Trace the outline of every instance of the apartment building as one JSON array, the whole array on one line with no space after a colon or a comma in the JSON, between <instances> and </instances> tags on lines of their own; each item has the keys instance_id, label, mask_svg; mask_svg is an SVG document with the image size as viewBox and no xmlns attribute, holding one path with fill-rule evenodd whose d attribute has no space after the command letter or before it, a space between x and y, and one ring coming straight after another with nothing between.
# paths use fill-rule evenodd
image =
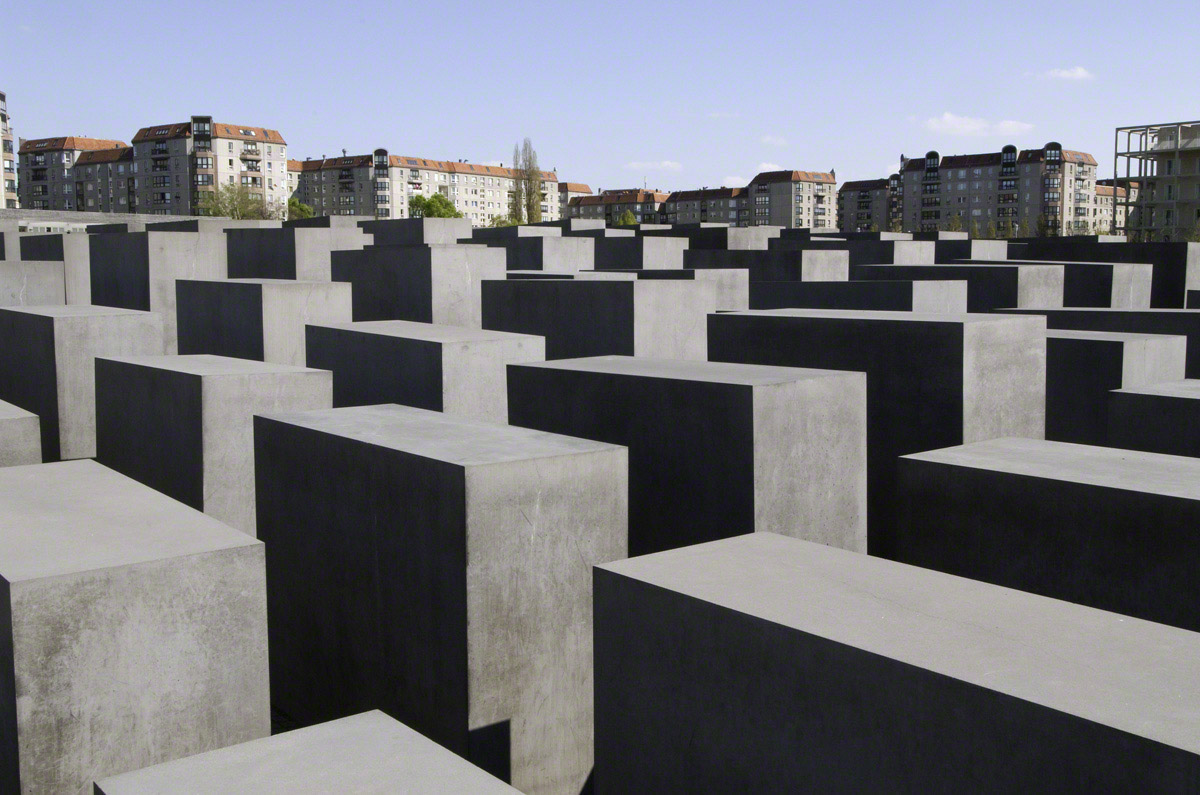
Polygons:
<instances>
[{"instance_id":1,"label":"apartment building","mask_svg":"<svg viewBox=\"0 0 1200 795\"><path fill-rule=\"evenodd\" d=\"M564 219L569 217L569 208L571 199L579 197L589 196L593 193L588 185L579 183L562 182L558 183L559 203L559 218Z\"/></svg>"},{"instance_id":2,"label":"apartment building","mask_svg":"<svg viewBox=\"0 0 1200 795\"><path fill-rule=\"evenodd\" d=\"M614 224L625 211L632 212L637 223L660 223L665 221L663 209L669 194L660 190L628 189L603 190L597 195L574 196L568 201L569 218L596 219L603 219L609 224Z\"/></svg>"},{"instance_id":3,"label":"apartment building","mask_svg":"<svg viewBox=\"0 0 1200 795\"><path fill-rule=\"evenodd\" d=\"M571 217L616 219L625 208L632 210L639 222L682 223L725 223L736 226L774 225L833 231L836 227L835 175L831 172L774 171L760 173L745 187L725 187L678 191L663 195L661 191L630 189L607 191L596 197L581 197L569 203ZM652 220L655 211L659 217Z\"/></svg>"},{"instance_id":4,"label":"apartment building","mask_svg":"<svg viewBox=\"0 0 1200 795\"><path fill-rule=\"evenodd\" d=\"M1052 234L1091 233L1095 207L1096 159L1088 153L1066 150L1056 142L1050 142L1040 149L1018 151L1012 144L998 152L941 157L935 150L920 158L902 158L902 168L895 185L901 208L900 217L903 231L929 231L945 228L956 216L964 230L974 225L982 229L993 223L998 228L1016 228L1023 224L1033 229L1041 219Z\"/></svg>"},{"instance_id":5,"label":"apartment building","mask_svg":"<svg viewBox=\"0 0 1200 795\"><path fill-rule=\"evenodd\" d=\"M200 213L204 194L213 192L218 185L242 185L247 187L252 197L264 200L271 211L278 212L285 210L289 196L286 142L278 130L214 122L210 116L192 116L190 121L141 128L132 140L137 212L164 215L194 215Z\"/></svg>"},{"instance_id":6,"label":"apartment building","mask_svg":"<svg viewBox=\"0 0 1200 795\"><path fill-rule=\"evenodd\" d=\"M300 199L299 195L300 177L303 167L301 161L297 160L289 159L286 166L287 170L287 191L289 199L294 198Z\"/></svg>"},{"instance_id":7,"label":"apartment building","mask_svg":"<svg viewBox=\"0 0 1200 795\"><path fill-rule=\"evenodd\" d=\"M97 139L72 136L19 141L18 192L20 206L25 209L62 210L87 210L76 203L77 194L73 168L80 157L89 152L129 148L127 144L119 140Z\"/></svg>"},{"instance_id":8,"label":"apartment building","mask_svg":"<svg viewBox=\"0 0 1200 795\"><path fill-rule=\"evenodd\" d=\"M313 208L316 215L364 215L379 218L408 218L409 198L442 194L475 226L487 226L496 216L508 216L509 198L518 174L514 169L455 161L442 161L394 155L381 148L370 154L301 161L296 197ZM541 172L540 192L542 221L552 221L561 219L559 183L555 172Z\"/></svg>"},{"instance_id":9,"label":"apartment building","mask_svg":"<svg viewBox=\"0 0 1200 795\"><path fill-rule=\"evenodd\" d=\"M890 229L890 198L889 179L849 181L841 185L838 192L838 230L851 232L872 231L886 231Z\"/></svg>"},{"instance_id":10,"label":"apartment building","mask_svg":"<svg viewBox=\"0 0 1200 795\"><path fill-rule=\"evenodd\" d=\"M18 204L16 153L10 115L8 111L6 94L0 90L0 148L2 148L3 174L3 184L0 188L0 208L16 208Z\"/></svg>"},{"instance_id":11,"label":"apartment building","mask_svg":"<svg viewBox=\"0 0 1200 795\"><path fill-rule=\"evenodd\" d=\"M1118 196L1116 217L1120 220L1122 208L1125 212L1123 225L1117 225L1117 231L1141 239L1182 240L1200 234L1200 120L1116 128L1114 184L1128 187L1132 182L1138 185L1136 197L1131 189L1124 198Z\"/></svg>"},{"instance_id":12,"label":"apartment building","mask_svg":"<svg viewBox=\"0 0 1200 795\"><path fill-rule=\"evenodd\" d=\"M1093 234L1110 234L1116 228L1124 229L1126 225L1127 202L1128 194L1126 188L1103 183L1112 181L1106 180L1100 180L1096 186L1096 195L1093 216Z\"/></svg>"},{"instance_id":13,"label":"apartment building","mask_svg":"<svg viewBox=\"0 0 1200 795\"><path fill-rule=\"evenodd\" d=\"M72 172L74 180L75 210L111 213L132 213L137 204L137 178L134 171L133 146L84 151L75 162Z\"/></svg>"}]
</instances>

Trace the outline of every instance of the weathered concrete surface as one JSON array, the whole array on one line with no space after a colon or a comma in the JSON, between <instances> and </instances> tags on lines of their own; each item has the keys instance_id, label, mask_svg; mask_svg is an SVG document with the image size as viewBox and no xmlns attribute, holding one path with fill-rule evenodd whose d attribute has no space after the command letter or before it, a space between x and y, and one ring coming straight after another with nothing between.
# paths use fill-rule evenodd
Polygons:
<instances>
[{"instance_id":1,"label":"weathered concrete surface","mask_svg":"<svg viewBox=\"0 0 1200 795\"><path fill-rule=\"evenodd\" d=\"M158 314L117 308L82 305L53 306L0 308L0 398L39 416L42 454L47 461L95 456L95 404L94 357L163 353L162 317Z\"/></svg>"},{"instance_id":2,"label":"weathered concrete surface","mask_svg":"<svg viewBox=\"0 0 1200 795\"><path fill-rule=\"evenodd\" d=\"M891 554L890 518L895 492L896 458L908 453L1005 436L1044 437L1046 339L1041 319L999 315L961 314L928 314L842 310L783 309L709 315L709 358L713 360L866 372L868 383L868 486L869 552L887 557Z\"/></svg>"},{"instance_id":3,"label":"weathered concrete surface","mask_svg":"<svg viewBox=\"0 0 1200 795\"><path fill-rule=\"evenodd\" d=\"M684 267L692 269L727 268L747 268L751 281L846 281L849 277L849 252L842 250L758 251L690 250L684 253Z\"/></svg>"},{"instance_id":4,"label":"weathered concrete surface","mask_svg":"<svg viewBox=\"0 0 1200 795\"><path fill-rule=\"evenodd\" d=\"M561 237L563 232L562 226L556 225L543 225L539 224L531 225L523 225L504 227L484 227L471 229L471 240L488 243L495 241L529 237Z\"/></svg>"},{"instance_id":5,"label":"weathered concrete surface","mask_svg":"<svg viewBox=\"0 0 1200 795\"><path fill-rule=\"evenodd\" d=\"M1002 261L1008 259L1008 240L978 239L969 239L955 240L939 239L935 241L935 263L952 263L959 260Z\"/></svg>"},{"instance_id":6,"label":"weathered concrete surface","mask_svg":"<svg viewBox=\"0 0 1200 795\"><path fill-rule=\"evenodd\" d=\"M337 224L328 226L312 226L290 225L277 229L231 229L224 232L228 259L228 276L232 279L291 279L303 281L329 281L331 277L331 251L360 249L372 243L372 237L356 225Z\"/></svg>"},{"instance_id":7,"label":"weathered concrete surface","mask_svg":"<svg viewBox=\"0 0 1200 795\"><path fill-rule=\"evenodd\" d=\"M163 320L165 350L167 354L177 353L176 281L180 279L224 279L228 274L224 239L221 234L212 232L147 231L134 233L88 234L91 304L161 313Z\"/></svg>"},{"instance_id":8,"label":"weathered concrete surface","mask_svg":"<svg viewBox=\"0 0 1200 795\"><path fill-rule=\"evenodd\" d=\"M823 250L844 250L848 252L850 265L879 264L910 265L931 265L935 263L936 241L898 240L843 240L814 238L808 241L779 239L770 242L770 251Z\"/></svg>"},{"instance_id":9,"label":"weathered concrete surface","mask_svg":"<svg viewBox=\"0 0 1200 795\"><path fill-rule=\"evenodd\" d=\"M770 240L780 237L781 227L774 226L732 227L721 224L678 224L668 229L660 230L650 228L646 225L640 225L639 234L646 236L684 237L689 240L689 250L767 250Z\"/></svg>"},{"instance_id":10,"label":"weathered concrete surface","mask_svg":"<svg viewBox=\"0 0 1200 795\"><path fill-rule=\"evenodd\" d=\"M594 241L594 266L596 270L625 269L682 269L684 265L684 253L690 244L687 238L677 237L653 237L639 236L628 238L599 238Z\"/></svg>"},{"instance_id":11,"label":"weathered concrete surface","mask_svg":"<svg viewBox=\"0 0 1200 795\"><path fill-rule=\"evenodd\" d=\"M748 270L742 268L712 269L619 269L584 271L572 276L577 279L624 280L649 279L659 279L689 281L708 281L716 286L717 296L716 311L733 311L749 309L750 280Z\"/></svg>"},{"instance_id":12,"label":"weathered concrete surface","mask_svg":"<svg viewBox=\"0 0 1200 795\"><path fill-rule=\"evenodd\" d=\"M42 463L39 417L7 402L0 401L0 467Z\"/></svg>"},{"instance_id":13,"label":"weathered concrete surface","mask_svg":"<svg viewBox=\"0 0 1200 795\"><path fill-rule=\"evenodd\" d=\"M1154 309L1146 310L1091 308L1056 308L1011 308L1002 311L1013 314L1036 314L1046 317L1047 328L1149 334L1181 335L1188 338L1186 369L1186 375L1190 378L1200 377L1200 309Z\"/></svg>"},{"instance_id":14,"label":"weathered concrete surface","mask_svg":"<svg viewBox=\"0 0 1200 795\"><path fill-rule=\"evenodd\" d=\"M964 260L954 264L1056 265L1062 267L1064 272L1063 306L1070 307L1125 308L1150 309L1153 270L1153 266L1147 263L1126 263L1080 262L1020 259L1002 260Z\"/></svg>"},{"instance_id":15,"label":"weathered concrete surface","mask_svg":"<svg viewBox=\"0 0 1200 795\"><path fill-rule=\"evenodd\" d=\"M630 554L636 555L758 530L784 533L860 551L866 551L866 378L859 373L733 364L606 356L509 366L509 420L512 424L628 446L630 453Z\"/></svg>"},{"instance_id":16,"label":"weathered concrete surface","mask_svg":"<svg viewBox=\"0 0 1200 795\"><path fill-rule=\"evenodd\" d=\"M896 527L898 561L1196 631L1200 628L1199 590L1193 577L1200 559L1200 459L1029 439L1000 439L906 456L899 461L900 491Z\"/></svg>"},{"instance_id":17,"label":"weathered concrete surface","mask_svg":"<svg viewBox=\"0 0 1200 795\"><path fill-rule=\"evenodd\" d=\"M339 407L397 403L485 421L507 423L507 364L545 360L545 341L537 336L404 321L372 321L343 324L307 326L307 360L310 366L333 372L333 406Z\"/></svg>"},{"instance_id":18,"label":"weathered concrete surface","mask_svg":"<svg viewBox=\"0 0 1200 795\"><path fill-rule=\"evenodd\" d=\"M32 261L23 259L18 261L8 260L0 260L0 306L49 305L66 303L65 272L63 261Z\"/></svg>"},{"instance_id":19,"label":"weathered concrete surface","mask_svg":"<svg viewBox=\"0 0 1200 795\"><path fill-rule=\"evenodd\" d=\"M1092 262L1150 263L1153 267L1153 278L1151 306L1155 308L1184 308L1186 290L1200 288L1200 243L1172 242L1138 243L1119 243L1064 237L1031 239L1024 241L1022 258L1042 260Z\"/></svg>"},{"instance_id":20,"label":"weathered concrete surface","mask_svg":"<svg viewBox=\"0 0 1200 795\"><path fill-rule=\"evenodd\" d=\"M184 354L203 353L305 367L305 325L310 322L319 323L350 322L352 313L351 284L335 282L309 282L281 279L231 279L219 281L178 280L179 353Z\"/></svg>"},{"instance_id":21,"label":"weathered concrete surface","mask_svg":"<svg viewBox=\"0 0 1200 795\"><path fill-rule=\"evenodd\" d=\"M372 235L374 245L452 245L471 237L472 229L471 222L464 218L406 218L363 221L358 224L364 231Z\"/></svg>"},{"instance_id":22,"label":"weathered concrete surface","mask_svg":"<svg viewBox=\"0 0 1200 795\"><path fill-rule=\"evenodd\" d=\"M1054 441L1101 445L1107 444L1108 408L1111 390L1137 387L1158 382L1179 380L1184 378L1187 340L1181 336L1059 330L1049 330L1047 336L1046 438Z\"/></svg>"},{"instance_id":23,"label":"weathered concrete surface","mask_svg":"<svg viewBox=\"0 0 1200 795\"><path fill-rule=\"evenodd\" d=\"M596 670L596 792L879 792L905 788L916 792L1187 791L1200 776L1200 634L772 534L754 534L599 566L595 572Z\"/></svg>"},{"instance_id":24,"label":"weathered concrete surface","mask_svg":"<svg viewBox=\"0 0 1200 795\"><path fill-rule=\"evenodd\" d=\"M576 273L581 270L592 270L595 266L594 247L596 240L590 237L572 236L567 237L551 236L525 236L512 238L482 239L476 236L476 240L481 240L491 247L502 249L506 255L506 268L512 270L538 270L563 273Z\"/></svg>"},{"instance_id":25,"label":"weathered concrete surface","mask_svg":"<svg viewBox=\"0 0 1200 795\"><path fill-rule=\"evenodd\" d=\"M325 371L203 354L188 356L153 356L98 358L96 362L96 405L97 461L252 536L256 535L254 490L253 415L273 412L324 409L332 407L333 375Z\"/></svg>"},{"instance_id":26,"label":"weathered concrete surface","mask_svg":"<svg viewBox=\"0 0 1200 795\"><path fill-rule=\"evenodd\" d=\"M799 281L754 282L749 285L750 309L800 308L905 311L932 313L961 313L967 311L967 282L963 280L938 281L934 280L880 280L876 281Z\"/></svg>"},{"instance_id":27,"label":"weathered concrete surface","mask_svg":"<svg viewBox=\"0 0 1200 795\"><path fill-rule=\"evenodd\" d=\"M1148 383L1111 392L1109 398L1108 441L1114 447L1183 456L1200 457L1200 380L1188 379L1155 383Z\"/></svg>"},{"instance_id":28,"label":"weathered concrete surface","mask_svg":"<svg viewBox=\"0 0 1200 795\"><path fill-rule=\"evenodd\" d=\"M263 544L90 460L0 469L0 502L6 509L0 536L0 572L4 589L0 725L0 789L6 792L87 793L93 779L265 736L270 732Z\"/></svg>"},{"instance_id":29,"label":"weathered concrete surface","mask_svg":"<svg viewBox=\"0 0 1200 795\"><path fill-rule=\"evenodd\" d=\"M524 792L579 792L592 767L591 565L626 556L627 452L615 446L392 405L259 417L255 421L259 536L272 549L268 561L272 698L281 711L303 724L344 716L372 703L434 740L496 773L511 772L511 783Z\"/></svg>"},{"instance_id":30,"label":"weathered concrete surface","mask_svg":"<svg viewBox=\"0 0 1200 795\"><path fill-rule=\"evenodd\" d=\"M96 782L96 795L161 795L172 792L219 793L252 792L261 795L292 795L296 793L354 793L358 795L388 795L399 792L421 795L440 793L517 793L511 787L383 713L375 710L116 776Z\"/></svg>"},{"instance_id":31,"label":"weathered concrete surface","mask_svg":"<svg viewBox=\"0 0 1200 795\"><path fill-rule=\"evenodd\" d=\"M1048 264L1029 265L989 264L965 264L921 265L851 265L850 277L854 280L962 280L967 282L967 312L989 312L1008 307L1059 307L1063 305L1065 275L1063 266Z\"/></svg>"},{"instance_id":32,"label":"weathered concrete surface","mask_svg":"<svg viewBox=\"0 0 1200 795\"><path fill-rule=\"evenodd\" d=\"M426 246L370 246L358 251L332 252L332 280L353 283L353 317L355 321L404 320L481 328L481 282L485 279L504 279L506 273L505 254L502 250L482 245L430 245Z\"/></svg>"},{"instance_id":33,"label":"weathered concrete surface","mask_svg":"<svg viewBox=\"0 0 1200 795\"><path fill-rule=\"evenodd\" d=\"M705 321L708 314L717 310L717 286L713 282L652 279L622 280L521 280L487 281L483 282L483 328L543 336L546 341L546 358L556 359L603 355L630 355L646 357L702 360L707 359Z\"/></svg>"}]
</instances>

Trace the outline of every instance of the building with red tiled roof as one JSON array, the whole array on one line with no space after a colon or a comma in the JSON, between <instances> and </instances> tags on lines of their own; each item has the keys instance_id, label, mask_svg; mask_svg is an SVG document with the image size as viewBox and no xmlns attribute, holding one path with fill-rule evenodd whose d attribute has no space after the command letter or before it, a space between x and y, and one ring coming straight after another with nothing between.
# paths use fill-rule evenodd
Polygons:
<instances>
[{"instance_id":1,"label":"building with red tiled roof","mask_svg":"<svg viewBox=\"0 0 1200 795\"><path fill-rule=\"evenodd\" d=\"M611 224L616 222L625 211L632 212L637 223L660 223L664 204L670 195L663 191L632 188L621 189L603 190L600 194L575 196L570 199L568 204L569 218L602 219Z\"/></svg>"},{"instance_id":2,"label":"building with red tiled roof","mask_svg":"<svg viewBox=\"0 0 1200 795\"><path fill-rule=\"evenodd\" d=\"M111 153L129 150L129 145L119 140L90 138L81 136L59 136L49 138L20 140L18 151L19 199L21 208L53 210L87 210L86 201L80 202L75 185L74 168L77 162L85 157L99 156L112 157Z\"/></svg>"},{"instance_id":3,"label":"building with red tiled roof","mask_svg":"<svg viewBox=\"0 0 1200 795\"><path fill-rule=\"evenodd\" d=\"M295 198L312 207L317 215L364 215L380 218L407 218L409 202L415 196L443 195L476 226L490 224L494 218L508 216L511 192L520 173L501 164L482 164L393 155L385 149L377 149L372 154L310 159L298 163ZM541 171L539 186L542 221L552 221L561 219L567 203L563 201L557 176L554 171Z\"/></svg>"}]
</instances>

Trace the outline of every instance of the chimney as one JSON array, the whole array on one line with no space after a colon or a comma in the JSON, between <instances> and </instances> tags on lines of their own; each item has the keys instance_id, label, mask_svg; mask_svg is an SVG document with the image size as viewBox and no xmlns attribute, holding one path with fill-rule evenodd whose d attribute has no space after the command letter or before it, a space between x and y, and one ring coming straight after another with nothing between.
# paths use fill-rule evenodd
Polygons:
<instances>
[{"instance_id":1,"label":"chimney","mask_svg":"<svg viewBox=\"0 0 1200 795\"><path fill-rule=\"evenodd\" d=\"M344 148L342 149L343 157L345 157L347 156L347 149Z\"/></svg>"}]
</instances>

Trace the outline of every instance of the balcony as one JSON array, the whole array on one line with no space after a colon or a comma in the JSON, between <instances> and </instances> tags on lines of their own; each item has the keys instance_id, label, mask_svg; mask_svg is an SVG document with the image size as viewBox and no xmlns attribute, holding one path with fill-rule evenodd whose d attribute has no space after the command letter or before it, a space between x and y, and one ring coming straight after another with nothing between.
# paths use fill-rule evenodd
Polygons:
<instances>
[{"instance_id":1,"label":"balcony","mask_svg":"<svg viewBox=\"0 0 1200 795\"><path fill-rule=\"evenodd\" d=\"M169 155L169 148L164 144L155 144L152 148L150 153L152 157L160 157Z\"/></svg>"},{"instance_id":2,"label":"balcony","mask_svg":"<svg viewBox=\"0 0 1200 795\"><path fill-rule=\"evenodd\" d=\"M243 159L261 159L261 152L256 148L244 148L241 153L240 157Z\"/></svg>"}]
</instances>

